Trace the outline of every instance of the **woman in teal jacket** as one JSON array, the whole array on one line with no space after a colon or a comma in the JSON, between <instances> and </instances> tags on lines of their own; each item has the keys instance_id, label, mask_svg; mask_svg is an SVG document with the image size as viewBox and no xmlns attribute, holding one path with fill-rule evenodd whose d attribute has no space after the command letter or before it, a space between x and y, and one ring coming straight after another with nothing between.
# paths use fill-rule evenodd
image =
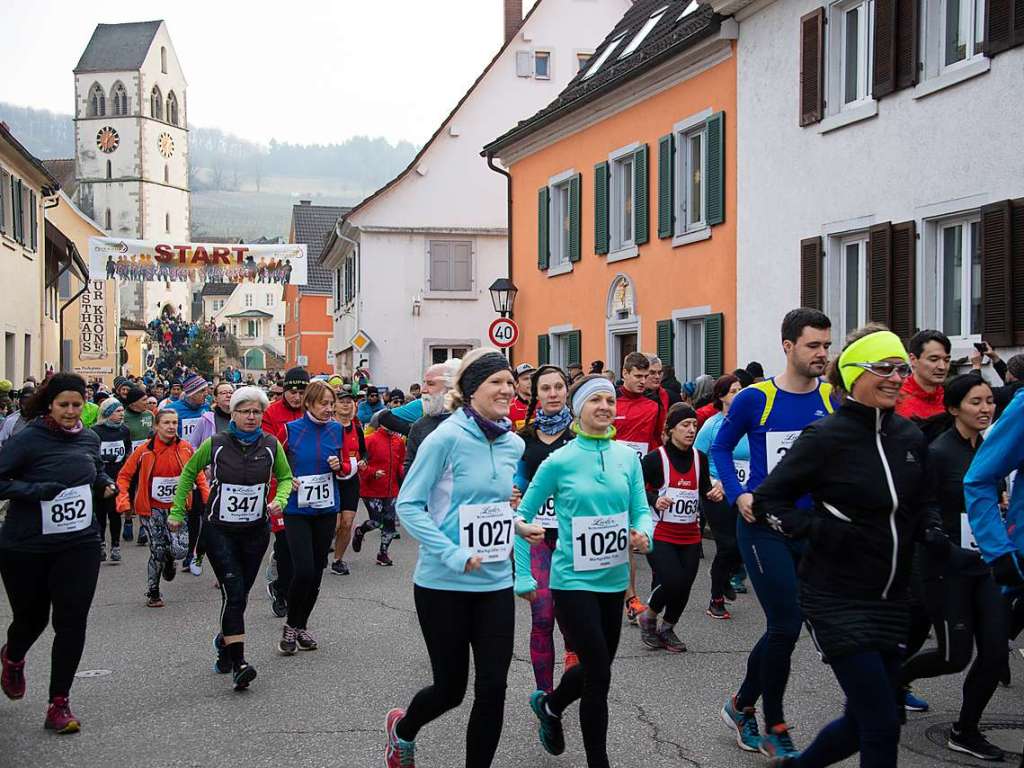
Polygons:
<instances>
[{"instance_id":1,"label":"woman in teal jacket","mask_svg":"<svg viewBox=\"0 0 1024 768\"><path fill-rule=\"evenodd\" d=\"M385 759L388 768L414 765L414 740L422 727L462 703L468 682L470 648L475 662L474 700L466 740L466 768L489 768L501 735L507 675L513 652L514 613L511 560L514 532L542 542L544 528L524 525L516 519L509 501L513 491L513 475L524 448L523 440L512 432L507 412L514 393L514 380L506 358L496 350L483 348L466 355L450 393L452 415L424 440L401 488L396 508L404 528L421 544L414 576L414 601L432 666L433 684L417 692L407 710L393 709L387 714Z\"/></svg>"},{"instance_id":2,"label":"woman in teal jacket","mask_svg":"<svg viewBox=\"0 0 1024 768\"><path fill-rule=\"evenodd\" d=\"M552 496L559 529L557 548L552 556L550 583L556 614L574 641L580 664L565 672L554 692L534 691L529 703L540 721L540 739L546 751L556 755L565 751L561 715L570 704L579 699L581 728L589 768L607 768L608 695L612 666L619 639L624 595L629 583L629 547L638 552L649 551L653 530L640 462L634 450L615 440L616 393L613 384L596 373L580 380L569 392L577 438L548 457L539 467L518 509L521 516L528 524ZM536 598L537 585L531 573L529 544L524 540L515 541L516 574L515 593L531 601Z\"/></svg>"}]
</instances>

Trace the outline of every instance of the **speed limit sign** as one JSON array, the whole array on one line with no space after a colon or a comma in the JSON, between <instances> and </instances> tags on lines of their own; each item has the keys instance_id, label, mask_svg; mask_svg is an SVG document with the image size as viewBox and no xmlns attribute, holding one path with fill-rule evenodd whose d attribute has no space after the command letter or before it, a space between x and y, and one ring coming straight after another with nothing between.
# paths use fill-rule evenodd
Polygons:
<instances>
[{"instance_id":1,"label":"speed limit sign","mask_svg":"<svg viewBox=\"0 0 1024 768\"><path fill-rule=\"evenodd\" d=\"M517 324L510 318L498 318L492 322L489 328L489 337L491 342L498 348L508 348L513 346L518 341L519 331Z\"/></svg>"}]
</instances>

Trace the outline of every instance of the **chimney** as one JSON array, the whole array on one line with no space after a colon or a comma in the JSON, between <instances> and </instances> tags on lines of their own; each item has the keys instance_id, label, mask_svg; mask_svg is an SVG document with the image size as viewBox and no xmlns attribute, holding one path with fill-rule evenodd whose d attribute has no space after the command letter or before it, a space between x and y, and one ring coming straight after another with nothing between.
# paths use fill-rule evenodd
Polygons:
<instances>
[{"instance_id":1,"label":"chimney","mask_svg":"<svg viewBox=\"0 0 1024 768\"><path fill-rule=\"evenodd\" d=\"M504 42L506 43L514 37L522 24L523 18L523 4L522 0L504 0Z\"/></svg>"},{"instance_id":2,"label":"chimney","mask_svg":"<svg viewBox=\"0 0 1024 768\"><path fill-rule=\"evenodd\" d=\"M307 206L311 205L311 200L300 200L300 205Z\"/></svg>"}]
</instances>

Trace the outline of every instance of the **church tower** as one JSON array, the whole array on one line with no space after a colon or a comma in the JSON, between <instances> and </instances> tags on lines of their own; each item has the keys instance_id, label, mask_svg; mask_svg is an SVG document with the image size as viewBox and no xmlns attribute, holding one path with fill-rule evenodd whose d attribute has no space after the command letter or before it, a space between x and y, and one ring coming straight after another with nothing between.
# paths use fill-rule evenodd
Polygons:
<instances>
[{"instance_id":1,"label":"church tower","mask_svg":"<svg viewBox=\"0 0 1024 768\"><path fill-rule=\"evenodd\" d=\"M106 230L109 236L179 243L190 241L190 206L186 82L164 21L158 21L115 24L98 24L75 69L75 123L77 196L80 207ZM189 318L192 286L186 283L123 283L120 290L122 316L144 323L154 318L168 304Z\"/></svg>"}]
</instances>

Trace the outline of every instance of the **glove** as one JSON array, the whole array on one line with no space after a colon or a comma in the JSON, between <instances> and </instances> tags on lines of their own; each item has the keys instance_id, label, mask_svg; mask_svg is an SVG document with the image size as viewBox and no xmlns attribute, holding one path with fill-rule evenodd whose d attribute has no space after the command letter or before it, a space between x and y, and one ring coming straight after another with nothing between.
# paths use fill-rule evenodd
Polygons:
<instances>
[{"instance_id":1,"label":"glove","mask_svg":"<svg viewBox=\"0 0 1024 768\"><path fill-rule=\"evenodd\" d=\"M57 482L48 481L36 483L36 492L39 499L45 501L50 501L57 497L67 487L62 484Z\"/></svg>"},{"instance_id":2,"label":"glove","mask_svg":"<svg viewBox=\"0 0 1024 768\"><path fill-rule=\"evenodd\" d=\"M929 556L935 561L941 563L945 563L949 559L951 552L951 544L948 535L944 529L935 526L925 529L923 537L923 544Z\"/></svg>"},{"instance_id":3,"label":"glove","mask_svg":"<svg viewBox=\"0 0 1024 768\"><path fill-rule=\"evenodd\" d=\"M991 563L994 578L998 584L1008 587L1024 587L1024 563L1019 552L1010 552L999 557Z\"/></svg>"}]
</instances>

